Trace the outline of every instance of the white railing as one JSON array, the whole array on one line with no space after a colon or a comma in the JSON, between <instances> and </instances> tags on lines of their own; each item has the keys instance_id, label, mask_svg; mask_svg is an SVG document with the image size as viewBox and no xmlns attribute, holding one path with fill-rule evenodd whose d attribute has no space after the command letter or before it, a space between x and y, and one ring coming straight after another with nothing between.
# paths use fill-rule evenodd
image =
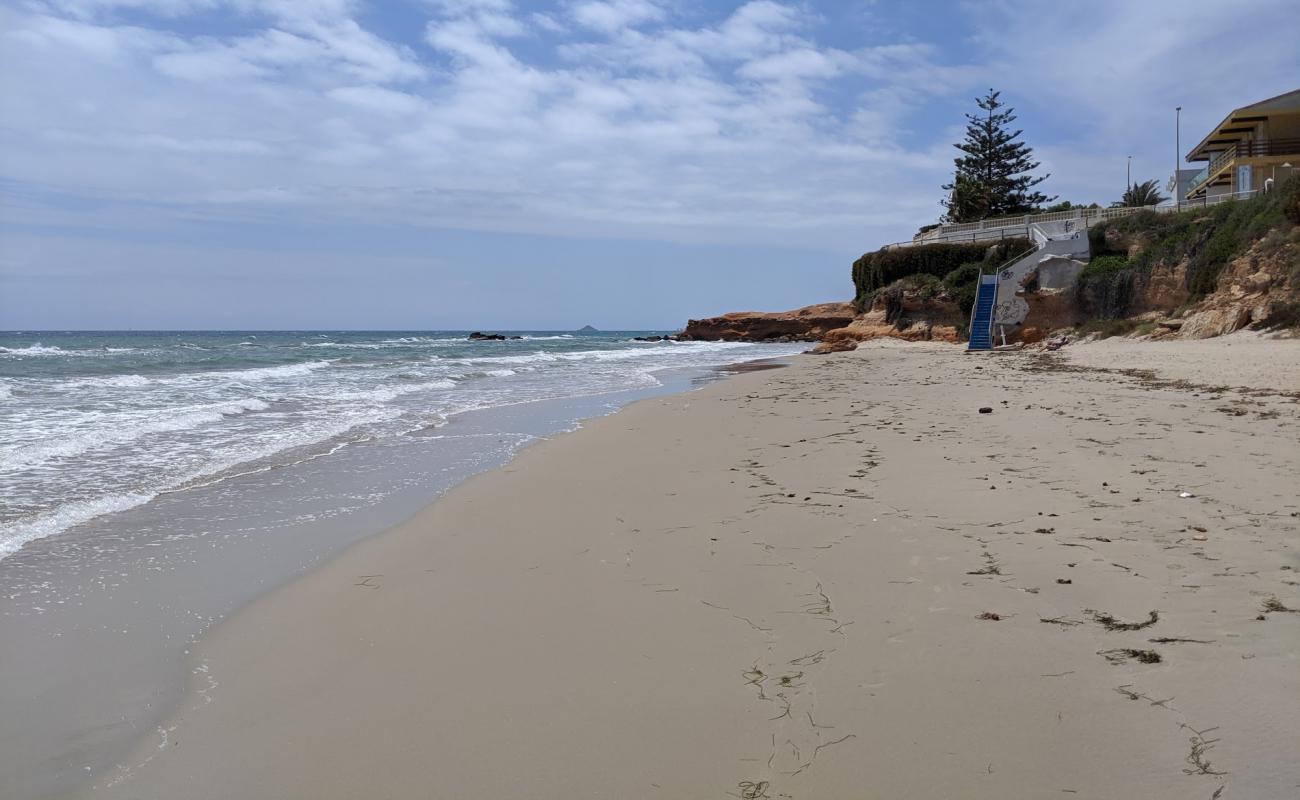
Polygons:
<instances>
[{"instance_id":1,"label":"white railing","mask_svg":"<svg viewBox=\"0 0 1300 800\"><path fill-rule=\"evenodd\" d=\"M1257 194L1258 190L1244 192L1226 193L1189 200L1168 200L1156 205L1137 207L1083 207L1056 212L989 219L978 222L943 225L916 236L913 240L886 245L886 249L949 242L974 242L1012 238L1027 238L1030 234L1030 227L1036 224L1070 220L1079 220L1084 228L1099 222L1114 219L1145 211L1160 213L1171 213L1199 208L1237 199L1245 199Z\"/></svg>"}]
</instances>

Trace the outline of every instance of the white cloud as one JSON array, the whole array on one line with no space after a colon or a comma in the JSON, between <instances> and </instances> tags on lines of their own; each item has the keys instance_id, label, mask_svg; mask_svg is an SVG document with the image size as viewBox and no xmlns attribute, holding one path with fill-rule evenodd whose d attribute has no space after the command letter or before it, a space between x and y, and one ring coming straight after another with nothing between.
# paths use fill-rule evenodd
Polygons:
<instances>
[{"instance_id":1,"label":"white cloud","mask_svg":"<svg viewBox=\"0 0 1300 800\"><path fill-rule=\"evenodd\" d=\"M666 13L660 6L648 0L582 0L571 5L569 12L573 20L581 26L606 34L612 34L644 23L663 19Z\"/></svg>"},{"instance_id":2,"label":"white cloud","mask_svg":"<svg viewBox=\"0 0 1300 800\"><path fill-rule=\"evenodd\" d=\"M82 210L55 211L22 203L15 214L65 214L61 224L131 225L132 216L114 207L151 203L158 215L227 220L279 218L802 244L851 249L902 237L935 216L956 130L912 129L912 117L936 103L958 125L968 97L990 82L1006 87L1016 104L1071 121L1052 140L1030 139L1055 174L1052 190L1083 199L1103 199L1100 178L1057 186L1066 174L1096 175L1104 154L1130 147L1120 136L1147 137L1175 96L1212 107L1207 117L1252 99L1192 57L1210 29L1237 30L1230 10L1184 9L1172 32L1156 32L1156 12L1110 10L1095 19L1071 7L1031 14L1012 1L978 11L976 40L986 42L988 64L962 64L947 54L951 46L905 38L832 48L820 40L817 14L803 5L754 0L728 14L686 22L666 3L594 2L564 4L564 19L525 11L507 0L446 0L429 4L427 25L399 43L362 25L370 17L361 2L81 0L63 10L0 9L0 176L22 186L85 199ZM145 11L172 19L200 9L238 15L233 34L180 33L184 26L140 22ZM1224 62L1274 84L1300 71ZM1270 48L1282 34L1260 33ZM1268 64L1295 64L1294 53Z\"/></svg>"}]
</instances>

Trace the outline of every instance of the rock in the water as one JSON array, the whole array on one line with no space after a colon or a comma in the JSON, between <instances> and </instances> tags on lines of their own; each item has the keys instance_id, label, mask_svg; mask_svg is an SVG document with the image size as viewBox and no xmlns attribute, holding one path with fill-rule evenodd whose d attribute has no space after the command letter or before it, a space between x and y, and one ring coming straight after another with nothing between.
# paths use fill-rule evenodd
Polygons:
<instances>
[{"instance_id":1,"label":"rock in the water","mask_svg":"<svg viewBox=\"0 0 1300 800\"><path fill-rule=\"evenodd\" d=\"M476 330L467 337L469 341L494 341L505 340L506 336L499 334L485 334Z\"/></svg>"}]
</instances>

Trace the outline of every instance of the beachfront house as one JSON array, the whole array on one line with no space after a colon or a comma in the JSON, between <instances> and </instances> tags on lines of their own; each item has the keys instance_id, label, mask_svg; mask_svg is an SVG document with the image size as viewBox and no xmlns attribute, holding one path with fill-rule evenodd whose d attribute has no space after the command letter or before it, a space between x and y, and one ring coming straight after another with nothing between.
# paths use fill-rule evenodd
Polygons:
<instances>
[{"instance_id":1,"label":"beachfront house","mask_svg":"<svg viewBox=\"0 0 1300 800\"><path fill-rule=\"evenodd\" d=\"M1300 88L1293 91L1233 110L1186 155L1187 162L1207 162L1205 167L1191 178L1182 197L1185 201L1211 201L1217 196L1250 193L1263 189L1268 180L1282 181L1300 168Z\"/></svg>"}]
</instances>

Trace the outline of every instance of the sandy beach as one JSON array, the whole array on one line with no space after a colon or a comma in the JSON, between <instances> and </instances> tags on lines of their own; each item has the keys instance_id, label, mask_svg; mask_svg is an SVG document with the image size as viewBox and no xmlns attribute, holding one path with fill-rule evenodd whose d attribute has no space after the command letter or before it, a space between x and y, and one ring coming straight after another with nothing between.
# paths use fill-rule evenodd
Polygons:
<instances>
[{"instance_id":1,"label":"sandy beach","mask_svg":"<svg viewBox=\"0 0 1300 800\"><path fill-rule=\"evenodd\" d=\"M1300 793L1300 535L1300 344L1236 336L1205 342L1108 342L1043 353L968 354L954 346L882 341L637 404L526 449L505 467L470 480L401 526L354 546L323 567L261 599L210 633L193 655L191 691L177 715L85 794L95 798L1007 798L1011 797L1284 798Z\"/></svg>"}]
</instances>

